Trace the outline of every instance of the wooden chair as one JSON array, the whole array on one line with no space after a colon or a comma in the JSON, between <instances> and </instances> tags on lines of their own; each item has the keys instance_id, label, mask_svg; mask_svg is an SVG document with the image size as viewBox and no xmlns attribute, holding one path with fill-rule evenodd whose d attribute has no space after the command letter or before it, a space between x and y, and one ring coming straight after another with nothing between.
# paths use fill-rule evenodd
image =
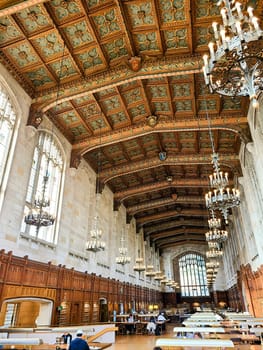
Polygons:
<instances>
[{"instance_id":1,"label":"wooden chair","mask_svg":"<svg viewBox=\"0 0 263 350\"><path fill-rule=\"evenodd\" d=\"M135 334L141 335L144 334L144 325L142 323L138 322L137 324L136 322Z\"/></svg>"},{"instance_id":2,"label":"wooden chair","mask_svg":"<svg viewBox=\"0 0 263 350\"><path fill-rule=\"evenodd\" d=\"M126 327L124 324L119 323L118 326L117 336L118 335L126 335L127 332Z\"/></svg>"}]
</instances>

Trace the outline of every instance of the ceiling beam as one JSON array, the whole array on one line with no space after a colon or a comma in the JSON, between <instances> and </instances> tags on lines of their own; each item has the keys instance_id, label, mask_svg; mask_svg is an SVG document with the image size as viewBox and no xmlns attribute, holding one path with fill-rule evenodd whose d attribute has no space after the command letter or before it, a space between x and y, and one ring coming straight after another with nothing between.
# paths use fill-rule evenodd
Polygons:
<instances>
[{"instance_id":1,"label":"ceiling beam","mask_svg":"<svg viewBox=\"0 0 263 350\"><path fill-rule=\"evenodd\" d=\"M146 215L142 217L140 217L136 219L136 223L138 226L142 226L148 223L155 221L159 221L172 217L174 218L183 216L202 217L208 217L208 213L207 209L183 209L183 211L180 207L180 210L174 210L166 211L164 212L151 215Z\"/></svg>"},{"instance_id":2,"label":"ceiling beam","mask_svg":"<svg viewBox=\"0 0 263 350\"><path fill-rule=\"evenodd\" d=\"M194 154L190 155L186 154L180 155L170 155L164 160L160 160L159 157L155 157L147 158L143 160L130 162L124 164L100 171L100 180L105 184L114 178L148 169L159 167L166 165L172 165L203 164L211 164L211 154L204 155ZM237 166L238 169L239 161L239 156L234 154L220 154L221 165L225 165L234 171Z\"/></svg>"},{"instance_id":3,"label":"ceiling beam","mask_svg":"<svg viewBox=\"0 0 263 350\"><path fill-rule=\"evenodd\" d=\"M110 145L128 140L131 140L138 137L155 133L175 132L178 133L185 131L195 131L199 130L208 131L209 127L206 118L199 118L198 120L196 119L182 120L160 120L154 128L148 126L146 121L143 123L138 124L119 130L115 130L102 135L100 139L98 136L90 137L86 140L76 141L72 147L72 154L81 155L81 156L94 149L100 147L101 143L104 146ZM211 122L211 129L219 129L232 132L236 134L245 142L251 141L248 137L241 125L247 125L247 117L233 114L227 117L221 116L223 117L217 116Z\"/></svg>"},{"instance_id":4,"label":"ceiling beam","mask_svg":"<svg viewBox=\"0 0 263 350\"><path fill-rule=\"evenodd\" d=\"M194 203L203 204L204 202L204 197L198 196L182 196L176 197L178 196L172 196L174 197L160 198L162 199L152 200L148 201L141 204L126 207L127 213L132 215L139 212L150 209L157 208L175 203ZM143 191L139 192L142 193Z\"/></svg>"},{"instance_id":5,"label":"ceiling beam","mask_svg":"<svg viewBox=\"0 0 263 350\"><path fill-rule=\"evenodd\" d=\"M181 178L179 179L175 179L174 178L172 182L163 181L155 182L156 183L145 184L140 186L130 187L129 189L115 192L114 195L114 200L121 201L123 201L128 198L133 196L140 195L143 193L157 191L172 187L179 187L184 188L189 187L193 188L206 187L208 186L208 179L193 179Z\"/></svg>"}]
</instances>

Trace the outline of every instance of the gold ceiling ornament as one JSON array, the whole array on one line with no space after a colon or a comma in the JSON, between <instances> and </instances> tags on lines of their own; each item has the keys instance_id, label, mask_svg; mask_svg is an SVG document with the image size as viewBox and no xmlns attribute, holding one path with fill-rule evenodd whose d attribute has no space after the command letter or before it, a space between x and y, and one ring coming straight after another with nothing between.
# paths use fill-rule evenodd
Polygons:
<instances>
[{"instance_id":1,"label":"gold ceiling ornament","mask_svg":"<svg viewBox=\"0 0 263 350\"><path fill-rule=\"evenodd\" d=\"M214 22L212 25L214 33L214 40L208 44L210 55L203 55L204 63L203 70L205 81L211 92L215 92L221 95L232 96L248 96L252 102L253 107L258 107L258 103L257 99L263 87L263 56L262 52L263 46L263 32L260 27L258 18L254 16L252 7L248 7L244 13L242 10L242 4L234 0L219 0L216 5L221 6L221 15L222 19L221 24Z\"/></svg>"},{"instance_id":2,"label":"gold ceiling ornament","mask_svg":"<svg viewBox=\"0 0 263 350\"><path fill-rule=\"evenodd\" d=\"M146 118L147 125L151 127L155 127L157 125L158 121L158 116L154 115L151 115Z\"/></svg>"}]
</instances>

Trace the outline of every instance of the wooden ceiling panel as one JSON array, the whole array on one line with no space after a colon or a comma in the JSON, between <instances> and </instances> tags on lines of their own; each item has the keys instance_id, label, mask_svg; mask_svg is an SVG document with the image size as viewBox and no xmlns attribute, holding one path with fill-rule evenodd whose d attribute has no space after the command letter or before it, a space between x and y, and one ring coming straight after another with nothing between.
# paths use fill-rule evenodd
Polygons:
<instances>
[{"instance_id":1,"label":"wooden ceiling panel","mask_svg":"<svg viewBox=\"0 0 263 350\"><path fill-rule=\"evenodd\" d=\"M134 217L137 224L157 247L163 248L187 242L201 244L205 243L203 231L207 226L207 211L203 197L208 190L208 175L213 171L211 161L212 146L211 141L212 134L214 150L219 153L221 169L228 172L231 183L241 172L238 156L242 140L251 141L246 117L248 102L246 98L230 98L210 94L204 82L202 70L202 54L208 51L207 45L212 37L211 25L214 20L220 21L220 11L215 1L203 0L196 1L184 0L126 0L122 1L104 0L48 0L32 6L30 1L19 2L19 9L10 1L0 13L0 60L33 99L28 124L38 127L36 116L46 114L72 144L71 165L76 166L82 156L97 173L102 185L108 185L113 192L115 211L122 203L127 209L127 220ZM257 11L262 13L262 5Z\"/></svg>"}]
</instances>

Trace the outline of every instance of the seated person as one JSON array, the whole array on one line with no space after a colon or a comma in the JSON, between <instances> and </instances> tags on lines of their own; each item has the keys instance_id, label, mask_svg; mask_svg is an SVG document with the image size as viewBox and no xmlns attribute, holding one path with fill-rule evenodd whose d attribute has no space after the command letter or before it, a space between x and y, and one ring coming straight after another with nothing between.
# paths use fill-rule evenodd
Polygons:
<instances>
[{"instance_id":1,"label":"seated person","mask_svg":"<svg viewBox=\"0 0 263 350\"><path fill-rule=\"evenodd\" d=\"M147 324L146 328L149 334L155 334L156 326L154 317L152 316Z\"/></svg>"},{"instance_id":2,"label":"seated person","mask_svg":"<svg viewBox=\"0 0 263 350\"><path fill-rule=\"evenodd\" d=\"M165 323L167 320L164 314L164 312L161 312L157 317L157 321L161 323L162 323L161 327L164 332L166 328L165 326Z\"/></svg>"},{"instance_id":3,"label":"seated person","mask_svg":"<svg viewBox=\"0 0 263 350\"><path fill-rule=\"evenodd\" d=\"M63 343L66 344L70 344L72 340L72 336L69 332L65 332L61 337L63 339Z\"/></svg>"},{"instance_id":4,"label":"seated person","mask_svg":"<svg viewBox=\"0 0 263 350\"><path fill-rule=\"evenodd\" d=\"M127 322L132 324L129 325L128 323L126 326L127 332L128 334L132 334L135 333L135 326L134 322L135 322L134 318L132 314L131 313L127 319Z\"/></svg>"}]
</instances>

